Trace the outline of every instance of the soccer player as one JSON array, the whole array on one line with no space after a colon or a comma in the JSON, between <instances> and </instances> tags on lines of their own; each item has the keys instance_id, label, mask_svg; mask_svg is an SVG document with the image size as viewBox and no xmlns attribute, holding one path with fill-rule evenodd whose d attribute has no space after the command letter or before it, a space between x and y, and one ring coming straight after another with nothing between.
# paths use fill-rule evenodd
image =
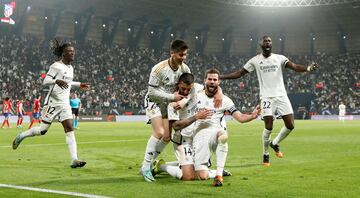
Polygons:
<instances>
[{"instance_id":1,"label":"soccer player","mask_svg":"<svg viewBox=\"0 0 360 198\"><path fill-rule=\"evenodd\" d=\"M53 53L62 60L57 61L51 65L43 82L43 85L50 86L50 89L45 100L44 106L41 117L42 122L39 127L34 127L17 135L13 142L13 149L17 149L20 143L26 138L36 136L45 135L55 118L58 118L62 124L65 132L67 145L70 153L71 159L70 167L72 168L83 167L87 162L78 159L77 152L77 146L74 131L72 124L72 114L69 99L71 86L80 86L80 89L86 90L90 88L89 84L77 82L73 81L73 67L69 64L74 61L75 53L75 49L71 44L67 43L60 44L55 38L53 45Z\"/></svg>"},{"instance_id":2,"label":"soccer player","mask_svg":"<svg viewBox=\"0 0 360 198\"><path fill-rule=\"evenodd\" d=\"M22 124L24 112L25 112L23 106L23 99L19 99L16 104L16 112L18 116L17 124L17 128L22 128Z\"/></svg>"},{"instance_id":3,"label":"soccer player","mask_svg":"<svg viewBox=\"0 0 360 198\"><path fill-rule=\"evenodd\" d=\"M141 168L141 172L145 180L149 182L155 181L155 180L151 173L151 165L153 161L162 151L170 140L170 132L169 123L167 117L167 107L169 103L174 101L176 102L185 97L174 91L175 87L179 77L182 73L190 73L190 69L184 62L187 56L188 50L188 46L183 40L175 40L171 43L170 50L171 57L167 60L162 61L153 67L150 74L148 90L145 103L147 117L151 123L153 130L152 136L148 140L144 157L144 160Z\"/></svg>"},{"instance_id":4,"label":"soccer player","mask_svg":"<svg viewBox=\"0 0 360 198\"><path fill-rule=\"evenodd\" d=\"M73 118L73 125L75 129L78 129L79 111L81 108L81 100L78 98L76 93L74 93L73 92L72 97L70 100L70 104L72 112Z\"/></svg>"},{"instance_id":5,"label":"soccer player","mask_svg":"<svg viewBox=\"0 0 360 198\"><path fill-rule=\"evenodd\" d=\"M11 126L8 119L9 119L9 114L10 116L11 111L15 112L12 108L12 106L11 101L9 97L6 97L3 102L3 110L4 120L2 124L1 128L4 129L4 125L6 124L8 128L11 128Z\"/></svg>"},{"instance_id":6,"label":"soccer player","mask_svg":"<svg viewBox=\"0 0 360 198\"><path fill-rule=\"evenodd\" d=\"M41 102L40 104L41 96L42 95L37 95L34 101L33 108L33 118L29 127L29 129L32 127L35 122L41 123L40 114Z\"/></svg>"},{"instance_id":7,"label":"soccer player","mask_svg":"<svg viewBox=\"0 0 360 198\"><path fill-rule=\"evenodd\" d=\"M345 121L346 109L346 107L343 102L341 102L338 108L339 108L339 120L343 122Z\"/></svg>"},{"instance_id":8,"label":"soccer player","mask_svg":"<svg viewBox=\"0 0 360 198\"><path fill-rule=\"evenodd\" d=\"M280 151L279 143L287 137L294 128L294 121L293 110L285 89L282 71L284 68L288 68L298 72L309 72L317 70L319 67L316 63L312 63L307 66L296 64L290 61L289 59L282 55L272 53L272 39L268 36L263 36L260 45L262 52L248 61L243 68L236 72L220 76L220 79L235 79L255 70L257 75L260 87L260 96L262 112L262 117L265 124L262 135L263 145L263 166L270 166L269 155L269 145L275 152L277 157L281 158L284 155ZM270 137L273 127L273 120L276 110L281 115L285 125L281 129L276 138L270 141Z\"/></svg>"},{"instance_id":9,"label":"soccer player","mask_svg":"<svg viewBox=\"0 0 360 198\"><path fill-rule=\"evenodd\" d=\"M226 128L226 123L224 119L225 113L227 112L237 121L241 123L245 123L257 118L260 111L260 106L258 105L251 114L242 114L235 106L231 99L224 95L221 106L220 108L215 108L213 102L214 96L218 91L220 80L219 78L220 74L218 70L214 69L208 69L205 74L205 90L204 90L197 94L197 110L207 109L211 110L213 114L210 119L198 120L195 127L195 135L193 139L193 145L195 154L194 159L195 165L195 171L198 177L202 180L207 179L209 173L207 164L211 156L211 150L216 154L216 176L213 185L216 186L223 186L223 179L222 177L226 160L228 149L228 142L227 144L228 134Z\"/></svg>"},{"instance_id":10,"label":"soccer player","mask_svg":"<svg viewBox=\"0 0 360 198\"><path fill-rule=\"evenodd\" d=\"M153 129L153 132L147 143L144 158L141 169L141 173L146 181L151 182L155 181L155 180L151 173L151 164L157 157L165 147L170 140L171 132L171 127L169 127L169 122L167 118L167 107L170 102L177 102L177 108L181 108L184 103L178 102L185 97L181 95L178 92L174 91L176 87L175 85L178 81L179 77L182 73L190 73L190 69L184 62L187 56L188 50L188 46L183 40L175 40L171 43L170 50L171 57L167 60L162 61L153 67L150 74L148 90L145 101L146 113L148 120L151 124ZM217 94L216 105L219 105L222 98Z\"/></svg>"},{"instance_id":11,"label":"soccer player","mask_svg":"<svg viewBox=\"0 0 360 198\"><path fill-rule=\"evenodd\" d=\"M162 166L163 170L169 173L169 174L185 181L191 180L195 180L195 175L193 155L194 154L192 145L194 125L196 120L209 118L214 113L209 110L203 110L196 112L197 110L196 106L198 101L196 95L197 92L201 91L204 87L201 85L194 83L194 76L189 73L183 73L180 77L177 85L177 89L181 95L185 96L189 96L191 91L196 93L192 94L187 103L182 109L177 109L175 103L170 103L168 106L168 117L170 124L174 129L175 131L172 137L175 152L179 166L166 166ZM179 169L180 165L181 170Z\"/></svg>"}]
</instances>

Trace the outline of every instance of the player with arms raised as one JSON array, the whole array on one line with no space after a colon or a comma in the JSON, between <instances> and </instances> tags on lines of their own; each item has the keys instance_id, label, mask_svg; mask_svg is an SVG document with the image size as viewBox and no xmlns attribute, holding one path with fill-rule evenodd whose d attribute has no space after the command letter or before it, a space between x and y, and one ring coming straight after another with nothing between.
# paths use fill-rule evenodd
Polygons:
<instances>
[{"instance_id":1,"label":"player with arms raised","mask_svg":"<svg viewBox=\"0 0 360 198\"><path fill-rule=\"evenodd\" d=\"M264 120L265 126L262 137L263 141L263 166L270 166L269 157L269 145L275 152L277 157L281 158L284 155L280 152L279 143L285 139L294 128L294 121L293 110L285 89L282 71L284 68L288 68L298 72L310 72L318 69L319 66L315 63L305 66L293 63L289 59L282 55L272 53L272 39L268 36L263 36L260 44L262 52L248 61L243 68L236 72L220 76L220 79L235 79L255 70L257 75L260 87L260 96L262 112L262 117ZM281 115L285 125L281 129L276 138L270 141L270 137L273 127L273 121L276 111Z\"/></svg>"},{"instance_id":2,"label":"player with arms raised","mask_svg":"<svg viewBox=\"0 0 360 198\"><path fill-rule=\"evenodd\" d=\"M70 167L72 168L83 167L87 162L78 159L77 152L77 146L74 131L72 124L72 114L69 99L71 86L77 86L85 90L90 88L89 84L77 82L73 82L73 73L74 75L73 67L69 64L74 61L75 53L75 49L71 44L67 43L61 44L55 39L53 45L53 53L62 60L56 62L51 65L42 85L50 86L50 89L45 100L45 105L42 112L41 118L42 122L39 127L34 127L17 135L13 142L13 149L17 149L22 140L28 137L43 135L45 135L55 118L59 118L60 123L61 122L65 132L67 145L70 153L71 159Z\"/></svg>"}]
</instances>

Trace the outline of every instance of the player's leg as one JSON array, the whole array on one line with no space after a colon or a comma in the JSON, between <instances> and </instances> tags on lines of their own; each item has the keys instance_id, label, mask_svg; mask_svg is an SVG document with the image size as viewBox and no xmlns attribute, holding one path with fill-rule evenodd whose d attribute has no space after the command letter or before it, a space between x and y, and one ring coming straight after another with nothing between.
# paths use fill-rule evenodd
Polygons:
<instances>
[{"instance_id":1,"label":"player's leg","mask_svg":"<svg viewBox=\"0 0 360 198\"><path fill-rule=\"evenodd\" d=\"M216 152L216 175L214 183L214 186L218 186L222 185L222 179L223 173L228 151L228 144L227 142L228 136L226 131L219 131L216 136L216 140L215 144L217 144L215 154Z\"/></svg>"},{"instance_id":2,"label":"player's leg","mask_svg":"<svg viewBox=\"0 0 360 198\"><path fill-rule=\"evenodd\" d=\"M40 124L40 126L35 127L31 128L26 131L19 133L13 141L12 148L15 150L25 138L30 137L36 136L45 135L51 125L51 122L43 121L44 122Z\"/></svg>"},{"instance_id":3,"label":"player's leg","mask_svg":"<svg viewBox=\"0 0 360 198\"><path fill-rule=\"evenodd\" d=\"M208 163L209 160L211 156L210 145L210 141L211 135L209 135L209 131L206 130L202 130L197 132L193 139L193 147L195 155L194 156L194 164L196 176L198 178L201 180L205 180L209 178Z\"/></svg>"},{"instance_id":4,"label":"player's leg","mask_svg":"<svg viewBox=\"0 0 360 198\"><path fill-rule=\"evenodd\" d=\"M70 168L75 168L82 167L86 165L86 161L80 160L78 159L77 150L77 145L75 136L75 132L72 123L73 123L72 119L72 115L71 108L68 106L63 108L59 115L60 119L59 120L62 124L65 132L66 138L66 142L68 146L69 154L70 152L71 161Z\"/></svg>"},{"instance_id":5,"label":"player's leg","mask_svg":"<svg viewBox=\"0 0 360 198\"><path fill-rule=\"evenodd\" d=\"M195 179L194 158L194 151L192 147L192 137L185 137L181 135L179 131L176 131L172 137L172 139L174 142L173 146L174 146L175 155L179 163L179 165L181 173L181 177L178 177L181 179L185 181L190 181Z\"/></svg>"},{"instance_id":6,"label":"player's leg","mask_svg":"<svg viewBox=\"0 0 360 198\"><path fill-rule=\"evenodd\" d=\"M276 109L276 104L274 104L273 98L263 98L261 102L262 114L262 118L264 122L264 128L262 133L263 153L263 160L262 164L265 166L270 166L269 157L269 146L273 125L274 116Z\"/></svg>"},{"instance_id":7,"label":"player's leg","mask_svg":"<svg viewBox=\"0 0 360 198\"><path fill-rule=\"evenodd\" d=\"M7 113L4 113L4 118L1 128L5 128L4 127L6 123L6 121Z\"/></svg>"},{"instance_id":8,"label":"player's leg","mask_svg":"<svg viewBox=\"0 0 360 198\"><path fill-rule=\"evenodd\" d=\"M293 112L290 101L289 101L288 97L280 97L278 101L278 110L281 115L284 122L285 126L283 126L278 134L270 144L270 145L274 150L276 154L276 156L280 158L284 156L282 152L280 152L280 148L279 146L280 142L284 140L291 132L294 128L294 119Z\"/></svg>"}]
</instances>

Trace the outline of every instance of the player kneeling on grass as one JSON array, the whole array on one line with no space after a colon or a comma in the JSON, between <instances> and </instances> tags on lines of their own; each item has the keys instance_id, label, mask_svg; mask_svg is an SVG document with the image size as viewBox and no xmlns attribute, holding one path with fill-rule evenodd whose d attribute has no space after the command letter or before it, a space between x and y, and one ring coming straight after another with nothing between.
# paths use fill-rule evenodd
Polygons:
<instances>
[{"instance_id":1,"label":"player kneeling on grass","mask_svg":"<svg viewBox=\"0 0 360 198\"><path fill-rule=\"evenodd\" d=\"M69 102L69 98L71 86L80 86L81 89L86 90L90 88L90 85L83 83L73 81L73 67L69 64L74 60L75 50L71 44L65 43L60 45L56 39L53 46L53 53L58 57L62 59L51 65L45 79L44 80L43 85L49 85L50 89L45 100L45 105L41 114L42 123L38 127L34 127L17 135L13 142L12 148L16 150L20 143L26 138L36 136L45 135L54 119L58 117L64 128L66 136L66 141L71 157L71 162L70 167L72 168L83 167L87 162L78 159L77 154L77 147L72 121L72 114Z\"/></svg>"},{"instance_id":2,"label":"player kneeling on grass","mask_svg":"<svg viewBox=\"0 0 360 198\"><path fill-rule=\"evenodd\" d=\"M154 175L163 171L177 178L186 181L193 180L196 178L194 166L193 151L192 145L194 122L197 120L210 118L213 112L209 110L204 110L196 112L196 106L197 102L196 93L204 89L204 86L194 83L194 76L189 73L184 73L179 77L179 81L177 84L177 91L182 95L187 97L186 105L181 109L177 108L177 103L170 103L168 106L168 116L170 125L175 131L172 136L172 140L177 161L178 162L172 162L166 163L161 159L156 161L154 165ZM209 178L215 178L215 170L209 170ZM226 171L224 175L228 176L232 174Z\"/></svg>"},{"instance_id":3,"label":"player kneeling on grass","mask_svg":"<svg viewBox=\"0 0 360 198\"><path fill-rule=\"evenodd\" d=\"M238 122L243 123L256 119L260 111L260 107L258 105L251 114L243 114L238 110L236 108L232 100L224 95L221 107L219 108L214 108L213 103L213 97L216 93L220 84L219 76L220 74L218 70L214 69L206 70L205 77L205 90L204 90L197 94L197 109L209 109L214 112L210 119L198 120L195 127L195 135L193 141L193 145L195 154L194 158L195 164L195 171L198 177L203 180L208 178L208 160L211 156L211 152L216 153L216 176L213 183L214 186L223 186L223 180L222 176L226 160L228 149L228 142L227 144L228 135L226 128L226 124L224 120L225 112L229 112L232 117Z\"/></svg>"}]
</instances>

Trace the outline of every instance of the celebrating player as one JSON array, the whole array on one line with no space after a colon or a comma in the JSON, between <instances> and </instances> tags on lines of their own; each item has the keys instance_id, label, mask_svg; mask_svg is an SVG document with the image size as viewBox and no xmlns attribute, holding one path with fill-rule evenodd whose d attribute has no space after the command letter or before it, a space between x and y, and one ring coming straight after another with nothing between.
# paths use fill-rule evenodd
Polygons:
<instances>
[{"instance_id":1,"label":"celebrating player","mask_svg":"<svg viewBox=\"0 0 360 198\"><path fill-rule=\"evenodd\" d=\"M141 173L146 181L151 182L155 180L151 173L151 165L153 161L162 151L170 140L170 134L169 123L167 117L167 107L169 103L174 101L176 102L185 97L174 91L175 87L179 77L182 73L190 73L190 69L184 62L187 56L188 46L183 40L175 40L171 43L170 50L171 57L167 60L162 61L153 67L150 74L148 92L145 100L146 114L153 128L153 132L147 143L144 159L141 169Z\"/></svg>"},{"instance_id":2,"label":"celebrating player","mask_svg":"<svg viewBox=\"0 0 360 198\"><path fill-rule=\"evenodd\" d=\"M243 123L256 119L260 111L260 107L258 105L251 114L242 114L235 106L232 100L225 95L220 108L215 108L213 102L214 96L218 91L220 80L219 78L220 74L218 70L214 69L208 69L205 74L205 90L204 90L197 94L197 110L208 109L214 113L210 119L198 120L195 127L195 135L193 140L193 144L195 155L194 159L195 165L195 170L198 177L203 180L208 178L209 173L207 164L211 156L211 151L215 152L216 156L216 176L213 185L216 186L223 186L223 178L222 178L228 150L228 142L227 144L228 134L226 128L226 123L224 119L225 112L229 112L232 117L238 122Z\"/></svg>"},{"instance_id":3,"label":"celebrating player","mask_svg":"<svg viewBox=\"0 0 360 198\"><path fill-rule=\"evenodd\" d=\"M13 149L17 149L19 145L25 138L34 136L45 135L55 118L59 118L59 120L62 124L66 135L66 143L67 143L71 158L71 162L70 167L72 168L83 167L87 162L78 159L77 152L77 146L74 131L72 124L72 114L69 99L71 86L80 86L80 88L85 90L90 88L89 84L77 82L73 82L73 67L69 64L74 61L75 53L75 48L69 43L60 44L55 38L53 46L53 53L62 60L56 62L51 65L42 85L49 85L50 89L45 100L45 105L42 112L41 118L42 122L39 127L34 127L17 135L13 142Z\"/></svg>"},{"instance_id":4,"label":"celebrating player","mask_svg":"<svg viewBox=\"0 0 360 198\"><path fill-rule=\"evenodd\" d=\"M272 39L268 36L263 36L260 44L262 52L248 61L243 68L236 72L220 76L220 79L235 79L255 70L257 75L260 87L260 96L262 112L262 118L264 119L265 127L262 134L263 144L263 165L270 166L269 157L269 145L275 152L277 157L281 158L284 155L280 151L279 143L287 137L294 128L294 121L293 110L285 89L282 72L283 68L288 68L298 72L309 72L317 70L320 67L315 63L305 66L293 63L289 59L282 55L272 53ZM270 137L273 127L273 121L275 114L276 111L281 115L285 125L281 129L276 138L270 141Z\"/></svg>"}]
</instances>

